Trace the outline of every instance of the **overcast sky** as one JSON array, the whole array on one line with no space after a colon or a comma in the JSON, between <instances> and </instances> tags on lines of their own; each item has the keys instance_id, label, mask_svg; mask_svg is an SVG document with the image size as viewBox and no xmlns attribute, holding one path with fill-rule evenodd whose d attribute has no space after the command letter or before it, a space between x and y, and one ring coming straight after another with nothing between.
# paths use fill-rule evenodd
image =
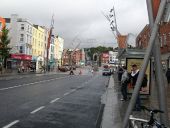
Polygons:
<instances>
[{"instance_id":1,"label":"overcast sky","mask_svg":"<svg viewBox=\"0 0 170 128\"><path fill-rule=\"evenodd\" d=\"M108 13L114 4L116 14L118 29L121 34L134 33L132 34L137 35L148 22L148 19L146 5L146 0L1 0L0 9L0 16L5 17L10 17L11 14L18 14L22 18L27 18L31 23L45 26L50 27L50 21L53 14L54 14L54 33L64 38L65 42L65 47L69 47L72 48L76 46L81 41L81 47L88 47L98 45L112 46L116 46L116 42L112 33L110 29L109 23L106 19L101 12Z\"/></svg>"}]
</instances>

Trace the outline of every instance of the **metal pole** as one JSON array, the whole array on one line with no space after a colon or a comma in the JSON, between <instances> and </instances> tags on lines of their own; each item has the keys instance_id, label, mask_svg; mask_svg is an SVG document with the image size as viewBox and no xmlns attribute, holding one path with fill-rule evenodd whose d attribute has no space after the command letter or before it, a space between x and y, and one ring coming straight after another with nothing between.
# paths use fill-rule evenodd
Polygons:
<instances>
[{"instance_id":1,"label":"metal pole","mask_svg":"<svg viewBox=\"0 0 170 128\"><path fill-rule=\"evenodd\" d=\"M165 124L167 127L168 123L168 115L167 106L166 102L167 103L165 87L165 82L163 76L161 60L161 56L160 49L158 36L156 36L155 41L155 45L153 47L153 53L155 62L156 80L155 84L159 85L158 86L157 90L158 94L158 100L159 102L160 100L159 105L160 110L162 110L165 112L162 114L160 114L160 119L161 123ZM152 10L152 1L150 0L146 0L147 4L149 20L150 28L151 31L152 29L154 24L154 20Z\"/></svg>"},{"instance_id":2,"label":"metal pole","mask_svg":"<svg viewBox=\"0 0 170 128\"><path fill-rule=\"evenodd\" d=\"M132 97L131 99L127 110L126 113L123 123L123 128L126 128L128 124L129 117L132 111L132 110L134 107L137 97L138 96L141 85L146 69L147 68L151 53L153 47L155 43L154 41L157 34L158 28L158 26L161 20L164 10L166 4L166 0L161 0L161 1L158 12L154 25L152 30L151 35L149 42L148 48L147 48L143 63L141 69L133 92Z\"/></svg>"}]
</instances>

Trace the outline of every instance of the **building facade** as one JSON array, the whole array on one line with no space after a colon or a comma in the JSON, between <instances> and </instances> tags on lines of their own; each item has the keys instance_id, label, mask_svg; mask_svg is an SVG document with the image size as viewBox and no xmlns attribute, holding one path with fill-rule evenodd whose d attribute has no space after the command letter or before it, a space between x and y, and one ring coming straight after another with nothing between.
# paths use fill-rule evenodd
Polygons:
<instances>
[{"instance_id":1,"label":"building facade","mask_svg":"<svg viewBox=\"0 0 170 128\"><path fill-rule=\"evenodd\" d=\"M8 64L10 68L22 68L23 70L27 70L29 66L32 59L32 32L33 24L26 19L20 18L19 18L17 14L13 14L12 13L11 18L4 18L6 19L7 27L10 31L9 32L9 36L11 40L10 41L10 47L12 48L10 52L11 52L11 56L8 60Z\"/></svg>"},{"instance_id":2,"label":"building facade","mask_svg":"<svg viewBox=\"0 0 170 128\"><path fill-rule=\"evenodd\" d=\"M5 26L5 19L1 17L0 18L0 33L1 31Z\"/></svg>"},{"instance_id":3,"label":"building facade","mask_svg":"<svg viewBox=\"0 0 170 128\"><path fill-rule=\"evenodd\" d=\"M32 66L33 64L36 68L36 70L37 72L42 70L42 67L45 66L44 51L45 47L44 42L45 44L44 35L45 37L45 32L44 28L38 25L33 25L32 38Z\"/></svg>"},{"instance_id":4,"label":"building facade","mask_svg":"<svg viewBox=\"0 0 170 128\"><path fill-rule=\"evenodd\" d=\"M166 69L166 68L170 67L170 22L166 23L161 22L158 34L160 46L161 55L163 67ZM147 48L150 36L150 32L149 25L146 25L144 28L139 34L136 39L136 44L137 48L141 49L145 49Z\"/></svg>"},{"instance_id":5,"label":"building facade","mask_svg":"<svg viewBox=\"0 0 170 128\"><path fill-rule=\"evenodd\" d=\"M117 58L118 52L109 51L109 64L113 64L118 65L119 62Z\"/></svg>"},{"instance_id":6,"label":"building facade","mask_svg":"<svg viewBox=\"0 0 170 128\"><path fill-rule=\"evenodd\" d=\"M59 40L58 44L59 43L58 47L59 45L58 49L59 47L57 55L58 60L58 64L61 65L62 65L62 56L64 45L64 39L62 37L58 36L58 42Z\"/></svg>"}]
</instances>

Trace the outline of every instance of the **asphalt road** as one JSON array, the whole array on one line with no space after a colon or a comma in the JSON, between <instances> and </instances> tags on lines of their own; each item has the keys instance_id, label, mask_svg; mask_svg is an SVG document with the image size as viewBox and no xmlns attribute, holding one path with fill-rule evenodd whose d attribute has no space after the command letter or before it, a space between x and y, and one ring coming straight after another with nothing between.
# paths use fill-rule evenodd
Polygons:
<instances>
[{"instance_id":1,"label":"asphalt road","mask_svg":"<svg viewBox=\"0 0 170 128\"><path fill-rule=\"evenodd\" d=\"M90 74L88 75L70 76L62 74L57 74L55 75L47 75L37 76L35 75L18 79L0 80L0 127L5 128L94 128L97 120L100 106L100 99L105 90L105 87L108 82L108 77L104 77L100 74L92 75Z\"/></svg>"}]
</instances>

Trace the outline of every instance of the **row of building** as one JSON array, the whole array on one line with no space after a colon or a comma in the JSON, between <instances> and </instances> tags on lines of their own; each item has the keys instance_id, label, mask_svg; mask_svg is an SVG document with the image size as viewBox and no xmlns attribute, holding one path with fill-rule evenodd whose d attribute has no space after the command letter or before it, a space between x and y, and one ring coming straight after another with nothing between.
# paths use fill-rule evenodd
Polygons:
<instances>
[{"instance_id":1,"label":"row of building","mask_svg":"<svg viewBox=\"0 0 170 128\"><path fill-rule=\"evenodd\" d=\"M49 49L49 55L47 59L47 49L49 34L50 29L44 26L36 25L32 23L28 20L23 18L19 18L17 14L12 14L10 18L0 18L0 30L5 26L9 29L10 47L11 47L10 56L7 61L7 68L14 69L18 69L18 67L23 67L21 68L28 69L31 65L31 67L35 67L36 71L41 70L42 66L47 66L47 64L50 69L53 69L58 66L61 65L64 42L64 39L57 35L52 34Z\"/></svg>"},{"instance_id":2,"label":"row of building","mask_svg":"<svg viewBox=\"0 0 170 128\"><path fill-rule=\"evenodd\" d=\"M118 56L119 60L123 60L125 58L130 56L135 57L144 57L144 55L145 51L148 46L149 41L150 37L150 29L148 23L141 31L137 36L135 42L136 45L132 47L130 45L131 42L129 42L127 41L129 37L128 36L130 35L119 35L118 40L119 53ZM161 54L161 59L163 68L166 70L168 68L170 68L170 22L162 22L159 24L159 28L157 36L158 36ZM123 64L125 63L124 61ZM122 63L121 61L120 63ZM141 54L143 55L140 55Z\"/></svg>"}]
</instances>

